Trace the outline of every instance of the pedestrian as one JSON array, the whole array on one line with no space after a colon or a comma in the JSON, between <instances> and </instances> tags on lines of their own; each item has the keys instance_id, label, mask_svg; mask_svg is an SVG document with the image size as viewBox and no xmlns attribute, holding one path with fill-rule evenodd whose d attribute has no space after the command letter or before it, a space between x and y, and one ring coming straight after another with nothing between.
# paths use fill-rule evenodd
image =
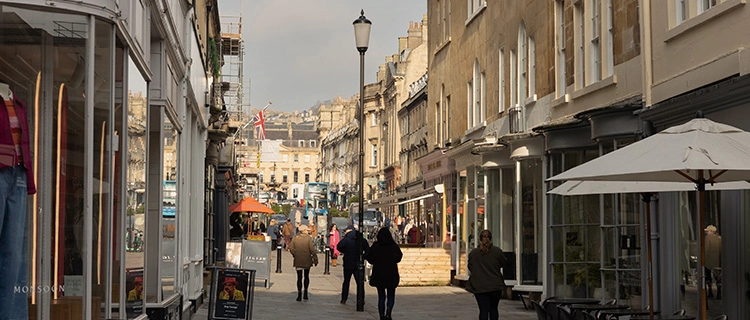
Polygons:
<instances>
[{"instance_id":1,"label":"pedestrian","mask_svg":"<svg viewBox=\"0 0 750 320\"><path fill-rule=\"evenodd\" d=\"M474 294L479 308L479 319L499 319L498 305L503 292L505 288L504 278L501 272L506 260L502 250L498 247L492 245L492 233L488 230L484 230L480 233L479 240L479 247L475 248L469 253L467 267L470 274L466 289Z\"/></svg>"},{"instance_id":2,"label":"pedestrian","mask_svg":"<svg viewBox=\"0 0 750 320\"><path fill-rule=\"evenodd\" d=\"M714 270L721 267L721 254L722 238L717 232L717 228L713 225L709 225L704 229L705 235L704 241L705 243L705 264L704 268L707 292L707 297L714 297L713 290L713 280L717 280L717 299L721 299L720 284Z\"/></svg>"},{"instance_id":3,"label":"pedestrian","mask_svg":"<svg viewBox=\"0 0 750 320\"><path fill-rule=\"evenodd\" d=\"M272 219L269 224L269 226L267 230L267 234L271 237L271 250L275 250L278 244L279 240L279 231L277 221L276 219Z\"/></svg>"},{"instance_id":4,"label":"pedestrian","mask_svg":"<svg viewBox=\"0 0 750 320\"><path fill-rule=\"evenodd\" d=\"M302 225L298 228L300 232L292 239L290 246L290 251L294 258L293 263L297 273L297 285L298 293L296 301L300 301L303 299L308 300L308 290L310 281L309 276L310 269L313 265L317 266L318 262L318 257L311 238L309 234L309 229L307 225ZM304 293L303 290L303 275L304 277Z\"/></svg>"},{"instance_id":5,"label":"pedestrian","mask_svg":"<svg viewBox=\"0 0 750 320\"><path fill-rule=\"evenodd\" d=\"M343 261L343 267L344 279L342 284L341 299L341 304L346 304L348 297L351 277L354 275L356 279L364 279L358 268L359 254L366 255L369 250L369 245L359 232L354 230L354 226L350 225L345 228L343 239L337 244L337 250L344 256ZM360 285L360 281L356 281L358 286ZM361 242L361 248L361 252L359 247Z\"/></svg>"},{"instance_id":6,"label":"pedestrian","mask_svg":"<svg viewBox=\"0 0 750 320\"><path fill-rule=\"evenodd\" d=\"M340 240L339 232L335 223L332 223L329 233L329 243L331 258L331 265L336 268L337 264L337 260L339 253L338 249L336 247Z\"/></svg>"},{"instance_id":7,"label":"pedestrian","mask_svg":"<svg viewBox=\"0 0 750 320\"><path fill-rule=\"evenodd\" d=\"M395 292L400 280L398 269L398 264L401 260L403 255L398 245L394 240L391 231L389 227L385 226L378 231L377 240L370 249L366 257L367 261L372 265L372 274L370 278L370 285L377 288L378 296L378 309L381 320L391 320L391 315L395 302Z\"/></svg>"},{"instance_id":8,"label":"pedestrian","mask_svg":"<svg viewBox=\"0 0 750 320\"><path fill-rule=\"evenodd\" d=\"M287 250L290 243L292 234L294 230L294 228L291 222L290 218L287 218L287 222L283 225L282 230L285 246Z\"/></svg>"}]
</instances>

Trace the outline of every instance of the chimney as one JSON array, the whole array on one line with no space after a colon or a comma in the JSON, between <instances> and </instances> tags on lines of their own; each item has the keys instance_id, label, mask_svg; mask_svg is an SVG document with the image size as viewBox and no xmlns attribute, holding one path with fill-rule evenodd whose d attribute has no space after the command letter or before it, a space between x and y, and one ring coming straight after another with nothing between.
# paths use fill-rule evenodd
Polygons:
<instances>
[{"instance_id":1,"label":"chimney","mask_svg":"<svg viewBox=\"0 0 750 320\"><path fill-rule=\"evenodd\" d=\"M293 134L292 125L292 121L291 117L287 119L288 123L287 127L288 133L288 140L291 142L289 143L293 143Z\"/></svg>"}]
</instances>

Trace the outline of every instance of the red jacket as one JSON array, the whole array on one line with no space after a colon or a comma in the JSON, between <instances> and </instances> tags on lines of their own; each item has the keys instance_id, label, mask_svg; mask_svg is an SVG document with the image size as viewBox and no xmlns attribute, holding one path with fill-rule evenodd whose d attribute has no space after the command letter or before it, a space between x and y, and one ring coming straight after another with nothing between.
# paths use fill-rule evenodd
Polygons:
<instances>
[{"instance_id":1,"label":"red jacket","mask_svg":"<svg viewBox=\"0 0 750 320\"><path fill-rule=\"evenodd\" d=\"M21 127L22 135L21 147L22 149L23 163L26 169L27 185L27 194L36 194L36 188L34 182L32 160L29 142L29 133L28 120L25 104L14 95L13 102L15 106L15 110ZM0 109L0 128L4 128L0 132L0 145L9 146L13 146L14 144L12 134L10 129L10 117L5 106L5 101L6 97L0 97L3 105ZM10 167L6 164L0 163L0 168Z\"/></svg>"}]
</instances>

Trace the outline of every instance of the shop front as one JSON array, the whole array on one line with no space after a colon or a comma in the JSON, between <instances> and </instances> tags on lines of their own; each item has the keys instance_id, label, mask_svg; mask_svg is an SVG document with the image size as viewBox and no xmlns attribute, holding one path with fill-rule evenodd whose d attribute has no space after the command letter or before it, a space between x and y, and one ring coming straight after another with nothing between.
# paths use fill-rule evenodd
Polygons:
<instances>
[{"instance_id":1,"label":"shop front","mask_svg":"<svg viewBox=\"0 0 750 320\"><path fill-rule=\"evenodd\" d=\"M195 99L184 99L186 91L182 77L166 70L180 70L165 55L153 54L148 60L143 54L161 42L149 43L148 22L137 21L149 13L144 10L126 12L131 22L107 20L112 16L108 8L93 9L88 6L37 6L0 4L0 95L5 105L0 110L0 171L5 178L0 189L15 188L15 193L2 191L4 202L0 214L7 225L3 227L0 271L5 277L0 284L0 314L10 318L54 319L56 314L64 314L77 319L123 319L146 318L146 309L172 307L179 316L183 296L196 296L186 284L192 281L193 268L184 269L183 258L198 248L181 240L181 231L191 220L189 206L195 202L202 205L202 199L190 200L185 195L202 189L183 185L195 168L202 174L203 163L182 162L183 155L205 153L204 144L193 142L201 137L200 112ZM164 69L160 70L146 64L150 59L159 60ZM158 89L163 93L154 95L148 89Z\"/></svg>"}]
</instances>

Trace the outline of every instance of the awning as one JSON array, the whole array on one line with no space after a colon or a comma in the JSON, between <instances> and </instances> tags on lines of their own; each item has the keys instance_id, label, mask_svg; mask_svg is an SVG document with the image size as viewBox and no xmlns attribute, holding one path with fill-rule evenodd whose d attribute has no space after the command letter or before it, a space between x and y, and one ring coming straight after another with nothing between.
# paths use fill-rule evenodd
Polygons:
<instances>
[{"instance_id":1,"label":"awning","mask_svg":"<svg viewBox=\"0 0 750 320\"><path fill-rule=\"evenodd\" d=\"M415 198L405 200L397 203L399 205L400 205L415 201L431 197L435 196L434 195L433 193L429 193Z\"/></svg>"}]
</instances>

